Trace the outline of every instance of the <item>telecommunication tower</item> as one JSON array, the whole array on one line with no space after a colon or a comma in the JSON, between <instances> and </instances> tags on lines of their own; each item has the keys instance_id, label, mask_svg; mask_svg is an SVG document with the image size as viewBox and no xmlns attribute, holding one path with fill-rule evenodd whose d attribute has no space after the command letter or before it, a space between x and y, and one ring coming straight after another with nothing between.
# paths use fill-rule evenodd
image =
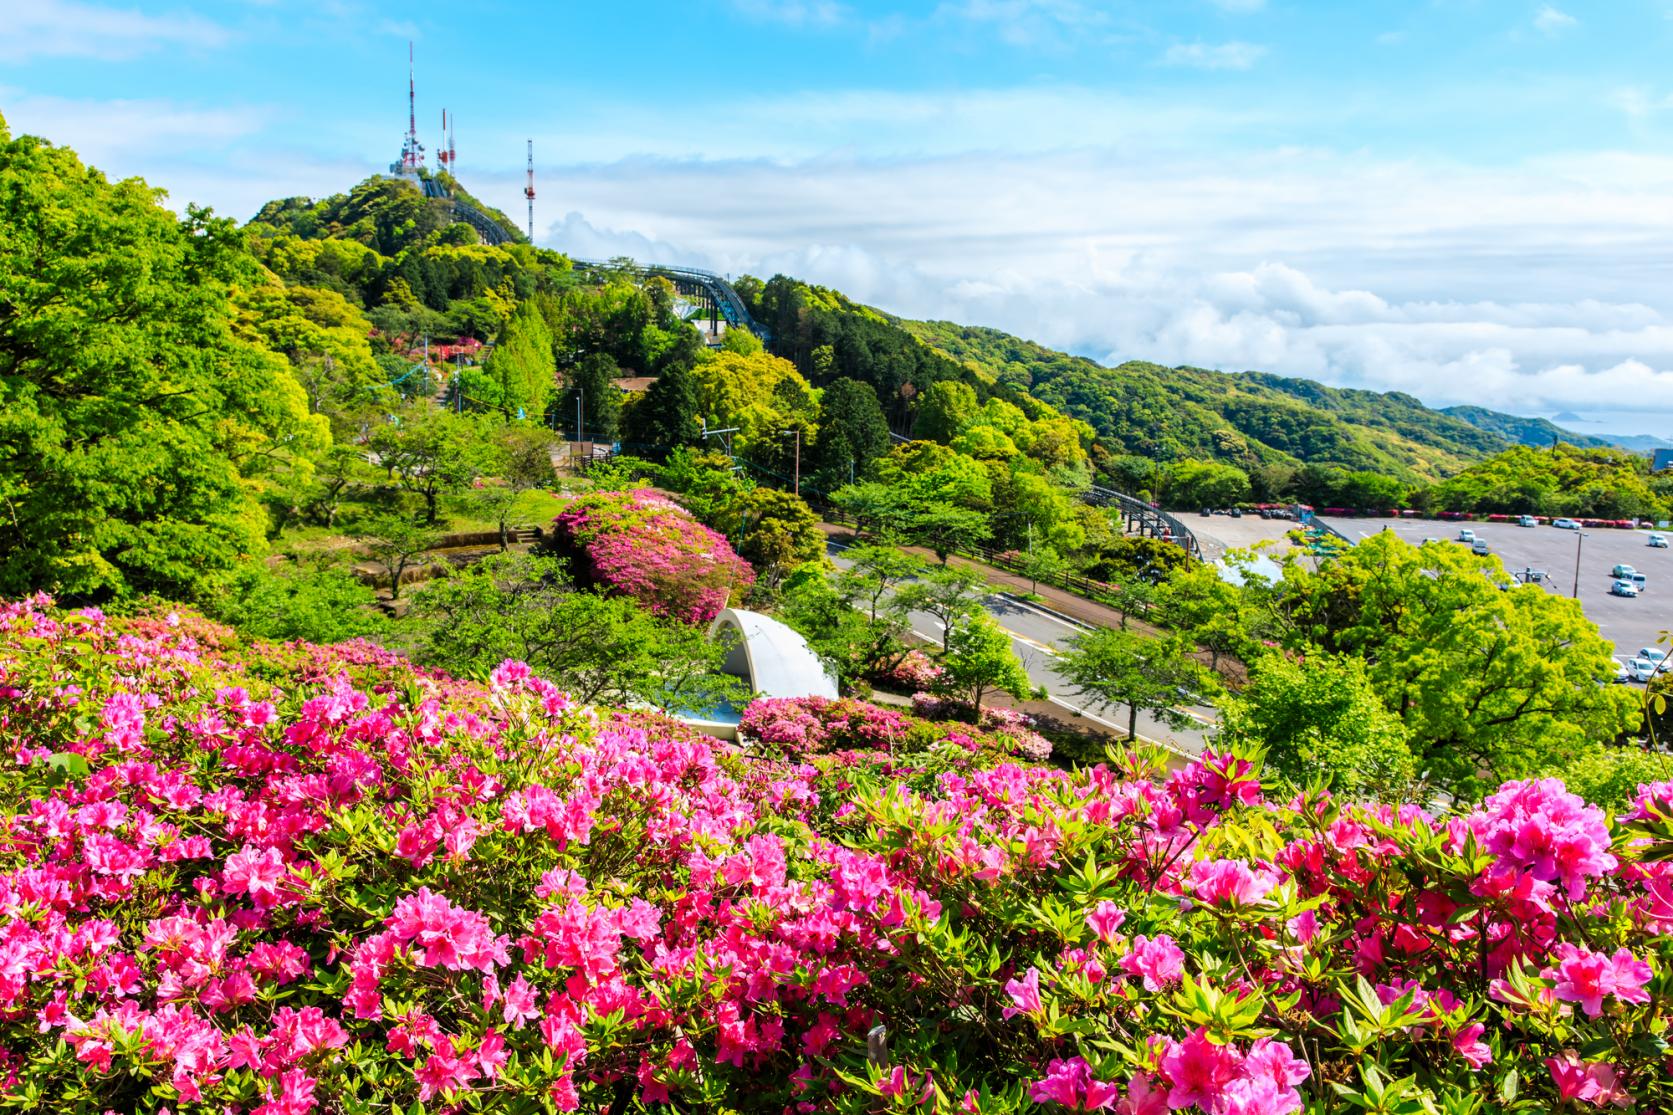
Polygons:
<instances>
[{"instance_id":1,"label":"telecommunication tower","mask_svg":"<svg viewBox=\"0 0 1673 1115\"><path fill-rule=\"evenodd\" d=\"M534 243L534 201L536 196L532 150L532 138L527 141L527 178L524 192L527 200L527 227L529 242Z\"/></svg>"},{"instance_id":2,"label":"telecommunication tower","mask_svg":"<svg viewBox=\"0 0 1673 1115\"><path fill-rule=\"evenodd\" d=\"M416 128L416 110L413 45L409 40L409 130L404 138L399 161L391 166L391 173L417 176L424 163L424 149L418 139Z\"/></svg>"}]
</instances>

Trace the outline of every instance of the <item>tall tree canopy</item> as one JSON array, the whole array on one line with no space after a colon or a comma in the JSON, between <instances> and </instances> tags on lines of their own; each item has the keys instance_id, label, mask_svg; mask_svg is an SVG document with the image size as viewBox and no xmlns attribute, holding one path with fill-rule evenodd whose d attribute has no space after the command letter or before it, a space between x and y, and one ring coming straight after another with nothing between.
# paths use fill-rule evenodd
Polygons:
<instances>
[{"instance_id":1,"label":"tall tree canopy","mask_svg":"<svg viewBox=\"0 0 1673 1115\"><path fill-rule=\"evenodd\" d=\"M326 418L309 414L308 399L283 358L234 334L231 289L257 280L235 227L194 207L183 220L159 205L159 194L137 179L112 183L68 151L31 136L13 138L0 119L0 508L0 592L14 594L45 587L68 597L94 599L148 591L184 597L264 546L266 520L259 501L264 476L301 468L330 442Z\"/></svg>"}]
</instances>

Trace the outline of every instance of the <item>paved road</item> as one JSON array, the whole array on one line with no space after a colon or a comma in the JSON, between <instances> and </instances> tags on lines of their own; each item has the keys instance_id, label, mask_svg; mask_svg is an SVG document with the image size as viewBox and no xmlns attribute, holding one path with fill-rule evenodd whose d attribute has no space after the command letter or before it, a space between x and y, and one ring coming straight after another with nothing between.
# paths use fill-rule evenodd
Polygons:
<instances>
[{"instance_id":1,"label":"paved road","mask_svg":"<svg viewBox=\"0 0 1673 1115\"><path fill-rule=\"evenodd\" d=\"M986 598L985 607L1012 638L1013 647L1033 683L1046 687L1051 703L1124 734L1126 729L1125 709L1105 709L1089 704L1056 670L1054 660L1067 641L1085 629L1005 594L996 593ZM1197 725L1184 729L1173 730L1142 711L1138 718L1138 735L1192 755L1200 754L1205 744L1205 727L1212 722L1213 710L1201 707L1182 710L1196 719ZM939 644L944 630L937 618L917 611L910 615L914 633L925 640ZM834 541L828 543L827 552L835 564L846 565L841 553L846 547Z\"/></svg>"},{"instance_id":2,"label":"paved road","mask_svg":"<svg viewBox=\"0 0 1673 1115\"><path fill-rule=\"evenodd\" d=\"M1578 532L1542 525L1525 529L1513 523L1454 522L1413 519L1354 518L1332 520L1331 524L1354 541L1386 527L1414 545L1432 538L1456 544L1460 529L1473 530L1513 574L1529 567L1546 573L1546 590L1566 596L1575 590L1577 549L1579 554L1579 598L1584 611L1622 656L1656 643L1659 632L1673 626L1673 549L1651 549L1645 540L1648 532L1601 528ZM1610 571L1615 564L1630 564L1647 577L1647 588L1638 598L1625 598L1609 595Z\"/></svg>"}]
</instances>

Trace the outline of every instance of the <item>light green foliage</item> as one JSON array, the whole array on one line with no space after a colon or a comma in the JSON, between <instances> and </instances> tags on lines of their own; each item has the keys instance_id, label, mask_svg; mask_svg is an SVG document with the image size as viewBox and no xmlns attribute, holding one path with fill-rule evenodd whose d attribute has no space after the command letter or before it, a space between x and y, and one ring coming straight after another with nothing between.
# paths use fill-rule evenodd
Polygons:
<instances>
[{"instance_id":1,"label":"light green foliage","mask_svg":"<svg viewBox=\"0 0 1673 1115\"><path fill-rule=\"evenodd\" d=\"M72 152L30 137L11 138L0 122L0 502L6 509L0 533L0 591L12 596L44 588L83 601L149 591L184 598L265 547L261 493L273 485L301 482L329 439L325 419L309 416L306 396L282 357L234 336L230 291L256 276L235 229L193 208L180 220L138 179L114 184L81 164Z\"/></svg>"},{"instance_id":2,"label":"light green foliage","mask_svg":"<svg viewBox=\"0 0 1673 1115\"><path fill-rule=\"evenodd\" d=\"M1298 661L1274 652L1253 663L1249 685L1237 696L1220 704L1221 742L1241 750L1263 749L1268 770L1280 774L1297 787L1327 785L1339 794L1388 801L1408 800L1415 769L1404 724L1385 706L1369 681L1363 661L1319 653Z\"/></svg>"},{"instance_id":3,"label":"light green foliage","mask_svg":"<svg viewBox=\"0 0 1673 1115\"><path fill-rule=\"evenodd\" d=\"M1245 502L1252 496L1248 473L1235 466L1206 461L1186 460L1175 462L1168 467L1164 489L1165 503L1172 508L1226 508Z\"/></svg>"},{"instance_id":4,"label":"light green foliage","mask_svg":"<svg viewBox=\"0 0 1673 1115\"><path fill-rule=\"evenodd\" d=\"M979 406L975 391L969 384L953 381L942 381L930 385L919 400L913 431L915 436L945 445L953 441L977 415Z\"/></svg>"},{"instance_id":5,"label":"light green foliage","mask_svg":"<svg viewBox=\"0 0 1673 1115\"><path fill-rule=\"evenodd\" d=\"M353 535L371 561L378 565L383 572L393 601L399 599L406 570L417 565L422 556L440 542L441 534L432 528L415 523L404 515L384 512L366 515L354 524Z\"/></svg>"},{"instance_id":6,"label":"light green foliage","mask_svg":"<svg viewBox=\"0 0 1673 1115\"><path fill-rule=\"evenodd\" d=\"M388 631L388 621L371 607L376 601L375 593L344 569L323 564L276 570L261 562L250 562L236 572L223 589L206 595L201 603L208 615L232 626L248 637L277 641L302 640L327 645L358 637L379 637Z\"/></svg>"},{"instance_id":7,"label":"light green foliage","mask_svg":"<svg viewBox=\"0 0 1673 1115\"><path fill-rule=\"evenodd\" d=\"M1024 552L1021 556L1021 573L1030 578L1030 591L1037 591L1039 581L1051 582L1066 570L1066 564L1056 550L1046 545L1040 545L1032 550Z\"/></svg>"},{"instance_id":8,"label":"light green foliage","mask_svg":"<svg viewBox=\"0 0 1673 1115\"><path fill-rule=\"evenodd\" d=\"M823 556L825 536L819 528L819 518L803 500L788 492L757 486L744 496L734 514L741 520L735 535L728 533L737 551L758 571L758 583L771 587L777 586L785 574L798 565L818 560Z\"/></svg>"},{"instance_id":9,"label":"light green foliage","mask_svg":"<svg viewBox=\"0 0 1673 1115\"><path fill-rule=\"evenodd\" d=\"M1593 748L1561 768L1559 772L1568 789L1591 802L1617 809L1624 807L1635 798L1639 787L1673 779L1673 755L1629 745L1624 747L1604 746Z\"/></svg>"},{"instance_id":10,"label":"light green foliage","mask_svg":"<svg viewBox=\"0 0 1673 1115\"><path fill-rule=\"evenodd\" d=\"M952 636L956 629L983 612L983 600L993 591L981 571L966 565L943 565L924 570L917 578L900 586L894 595L905 610L926 613L936 619L942 631L944 652L950 650Z\"/></svg>"},{"instance_id":11,"label":"light green foliage","mask_svg":"<svg viewBox=\"0 0 1673 1115\"><path fill-rule=\"evenodd\" d=\"M547 406L555 391L556 369L551 331L531 300L520 305L501 332L496 345L484 367L485 374L498 385L500 402L509 416L519 419L543 420Z\"/></svg>"},{"instance_id":12,"label":"light green foliage","mask_svg":"<svg viewBox=\"0 0 1673 1115\"><path fill-rule=\"evenodd\" d=\"M1057 671L1082 694L1102 706L1125 706L1128 710L1128 738L1136 736L1136 715L1144 710L1171 727L1180 728L1192 722L1175 707L1185 698L1181 690L1207 696L1219 688L1213 674L1190 656L1188 646L1179 640L1152 638L1119 629L1101 629L1078 636L1056 661Z\"/></svg>"},{"instance_id":13,"label":"light green foliage","mask_svg":"<svg viewBox=\"0 0 1673 1115\"><path fill-rule=\"evenodd\" d=\"M1033 696L1034 687L1012 648L1010 635L986 612L979 612L963 619L950 629L947 645L939 663L944 672L936 681L936 691L955 697L979 715L985 697L994 692L1004 692L1019 700Z\"/></svg>"},{"instance_id":14,"label":"light green foliage","mask_svg":"<svg viewBox=\"0 0 1673 1115\"><path fill-rule=\"evenodd\" d=\"M372 412L380 405L389 405L388 377L374 358L367 337L371 325L360 311L336 291L265 284L236 291L237 333L287 357L296 380L305 388L310 412L327 414L338 424Z\"/></svg>"},{"instance_id":15,"label":"light green foliage","mask_svg":"<svg viewBox=\"0 0 1673 1115\"><path fill-rule=\"evenodd\" d=\"M1420 504L1432 510L1609 518L1667 519L1673 506L1673 477L1651 477L1648 458L1622 449L1582 449L1561 445L1551 448L1514 447L1418 494Z\"/></svg>"},{"instance_id":16,"label":"light green foliage","mask_svg":"<svg viewBox=\"0 0 1673 1115\"><path fill-rule=\"evenodd\" d=\"M846 552L854 565L832 573L807 564L786 580L779 616L807 639L811 648L835 672L845 690L855 690L866 680L887 674L908 655L911 624L894 590L906 579L923 570L923 563L913 556L889 547L855 546Z\"/></svg>"},{"instance_id":17,"label":"light green foliage","mask_svg":"<svg viewBox=\"0 0 1673 1115\"><path fill-rule=\"evenodd\" d=\"M746 356L758 354L765 352L762 342L749 330L741 328L728 328L723 333L721 339L721 349L726 352Z\"/></svg>"},{"instance_id":18,"label":"light green foliage","mask_svg":"<svg viewBox=\"0 0 1673 1115\"><path fill-rule=\"evenodd\" d=\"M1245 594L1221 578L1216 567L1204 563L1196 563L1176 572L1166 584L1159 587L1156 597L1164 622L1211 653L1211 667L1217 668L1221 655L1230 654L1249 657L1257 645L1260 622L1257 610L1248 606Z\"/></svg>"},{"instance_id":19,"label":"light green foliage","mask_svg":"<svg viewBox=\"0 0 1673 1115\"><path fill-rule=\"evenodd\" d=\"M704 353L694 368L698 410L713 428L738 428L733 440L735 453L757 459L769 456L774 464L789 461L789 446L780 446L785 429L802 428L804 445L813 445L816 429L806 411L784 406L782 400L799 401L807 398L810 389L791 362L759 351L748 355L727 351Z\"/></svg>"},{"instance_id":20,"label":"light green foliage","mask_svg":"<svg viewBox=\"0 0 1673 1115\"><path fill-rule=\"evenodd\" d=\"M420 659L463 677L483 678L506 658L522 661L579 701L625 705L643 702L674 710L710 708L719 700L746 696L738 680L720 673L726 648L690 625L656 618L630 599L574 590L556 557L502 553L433 583L414 596L413 608L426 629Z\"/></svg>"},{"instance_id":21,"label":"light green foliage","mask_svg":"<svg viewBox=\"0 0 1673 1115\"><path fill-rule=\"evenodd\" d=\"M1502 780L1556 769L1593 746L1635 728L1640 718L1636 698L1623 687L1598 684L1614 675L1610 647L1574 600L1552 595L1539 586L1497 587L1506 578L1496 557L1476 558L1460 547L1430 546L1415 548L1388 532L1375 534L1313 571L1293 559L1273 601L1288 647L1297 652L1353 655L1366 661L1370 684L1407 729L1418 764L1438 784L1465 796Z\"/></svg>"},{"instance_id":22,"label":"light green foliage","mask_svg":"<svg viewBox=\"0 0 1673 1115\"><path fill-rule=\"evenodd\" d=\"M460 490L480 473L481 430L489 428L471 417L452 414L425 404L407 411L398 421L380 428L372 435L369 448L377 464L388 472L404 490L423 500L426 525L437 524L440 497Z\"/></svg>"}]
</instances>

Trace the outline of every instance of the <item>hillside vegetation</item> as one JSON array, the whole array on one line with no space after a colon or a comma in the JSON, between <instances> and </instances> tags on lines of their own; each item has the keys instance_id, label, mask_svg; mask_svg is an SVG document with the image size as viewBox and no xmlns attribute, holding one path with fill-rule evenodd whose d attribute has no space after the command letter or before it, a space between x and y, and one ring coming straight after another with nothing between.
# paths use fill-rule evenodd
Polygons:
<instances>
[{"instance_id":1,"label":"hillside vegetation","mask_svg":"<svg viewBox=\"0 0 1673 1115\"><path fill-rule=\"evenodd\" d=\"M1507 445L1505 439L1426 407L1408 395L1335 389L1310 381L1260 373L1231 374L1131 361L1114 368L988 329L941 322L902 322L903 326L932 347L1002 383L1014 385L1094 426L1106 452L1170 461L1192 458L1216 461L1251 470L1264 465L1312 465L1378 473L1408 485L1442 478Z\"/></svg>"}]
</instances>

